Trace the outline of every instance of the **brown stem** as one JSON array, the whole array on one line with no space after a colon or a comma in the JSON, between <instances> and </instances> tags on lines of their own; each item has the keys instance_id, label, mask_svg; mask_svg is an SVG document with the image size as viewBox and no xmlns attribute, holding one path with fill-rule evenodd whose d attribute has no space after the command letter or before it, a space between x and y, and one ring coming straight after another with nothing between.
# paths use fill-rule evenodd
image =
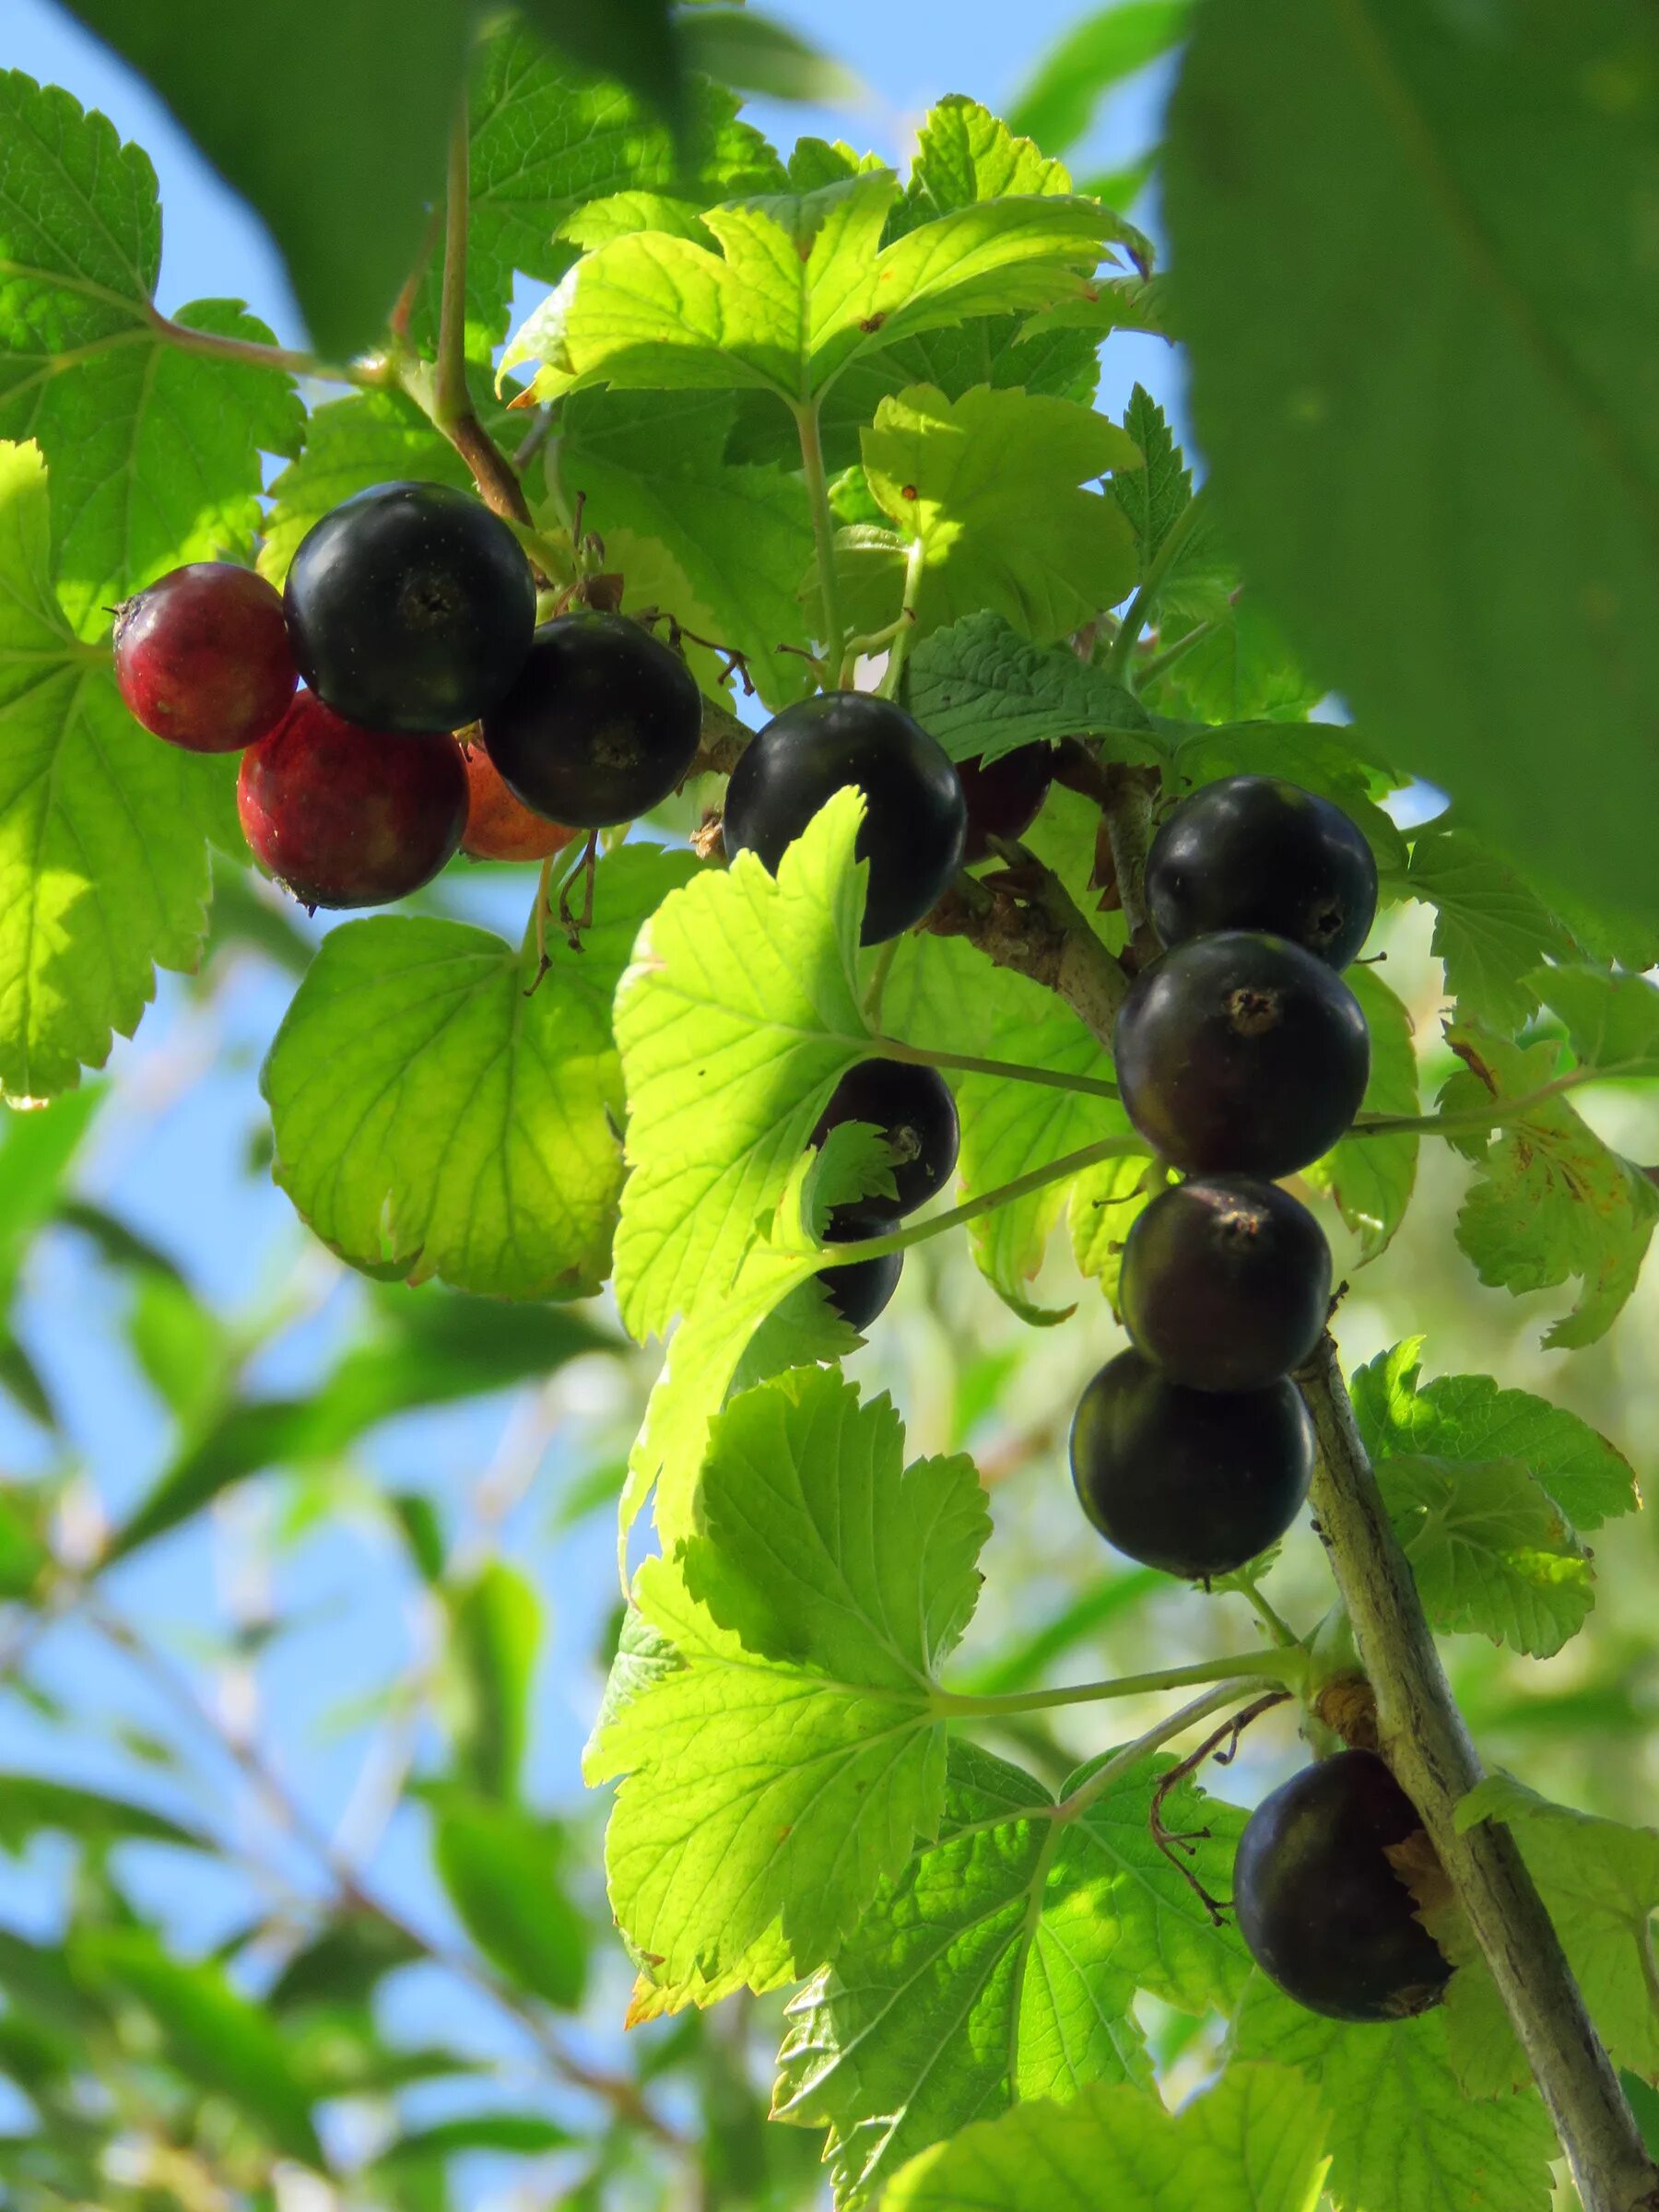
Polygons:
<instances>
[{"instance_id":1,"label":"brown stem","mask_svg":"<svg viewBox=\"0 0 1659 2212\"><path fill-rule=\"evenodd\" d=\"M518 477L480 421L474 407L467 381L465 353L465 310L469 175L469 135L465 109L452 131L447 177L439 344L431 418L465 463L486 504L505 520L529 525L533 518Z\"/></svg>"},{"instance_id":2,"label":"brown stem","mask_svg":"<svg viewBox=\"0 0 1659 2212\"><path fill-rule=\"evenodd\" d=\"M1375 1697L1381 1748L1421 1818L1487 1960L1567 2156L1585 2212L1656 2212L1659 2181L1546 1910L1508 1828L1490 1820L1458 1833L1456 1806L1481 1778L1482 1769L1440 1662L1408 1563L1397 1541L1356 1424L1333 1343L1327 1336L1298 1379L1316 1428L1320 1453L1312 1493L1314 1510Z\"/></svg>"},{"instance_id":3,"label":"brown stem","mask_svg":"<svg viewBox=\"0 0 1659 2212\"><path fill-rule=\"evenodd\" d=\"M1146 858L1152 836L1155 808L1161 783L1158 770L1113 763L1104 771L1107 791L1103 808L1119 899L1130 933L1124 966L1135 973L1158 957L1159 947L1147 913L1145 886Z\"/></svg>"},{"instance_id":4,"label":"brown stem","mask_svg":"<svg viewBox=\"0 0 1659 2212\"><path fill-rule=\"evenodd\" d=\"M1004 874L981 878L962 874L921 925L933 934L967 937L997 964L1019 972L1058 993L1109 1051L1119 1008L1127 995L1129 979L1055 876L1021 851L1018 863Z\"/></svg>"}]
</instances>

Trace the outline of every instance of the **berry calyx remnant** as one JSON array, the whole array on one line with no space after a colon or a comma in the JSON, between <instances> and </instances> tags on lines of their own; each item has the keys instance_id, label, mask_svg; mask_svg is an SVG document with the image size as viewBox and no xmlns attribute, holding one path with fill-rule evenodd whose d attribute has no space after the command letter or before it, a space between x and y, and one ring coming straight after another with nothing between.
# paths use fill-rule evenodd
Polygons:
<instances>
[{"instance_id":1,"label":"berry calyx remnant","mask_svg":"<svg viewBox=\"0 0 1659 2212\"><path fill-rule=\"evenodd\" d=\"M880 943L921 920L939 900L961 863L967 822L966 802L957 771L935 739L896 704L868 693L830 691L782 710L747 747L730 778L723 822L727 854L752 850L774 876L785 850L836 792L850 785L863 790L867 806L854 852L870 865L862 942Z\"/></svg>"},{"instance_id":2,"label":"berry calyx remnant","mask_svg":"<svg viewBox=\"0 0 1659 2212\"><path fill-rule=\"evenodd\" d=\"M680 656L633 620L620 614L581 610L557 617L538 627L516 682L482 722L488 755L511 792L527 807L560 824L587 830L635 820L664 801L688 773L697 751L701 727L701 698L695 679Z\"/></svg>"},{"instance_id":3,"label":"berry calyx remnant","mask_svg":"<svg viewBox=\"0 0 1659 2212\"><path fill-rule=\"evenodd\" d=\"M1158 1194L1135 1221L1124 1244L1118 1296L1125 1326L1137 1348L1168 1380L1199 1391L1245 1391L1265 1388L1297 1368L1313 1350L1327 1320L1333 1272L1329 1244L1311 1211L1289 1194L1258 1178L1232 1175L1196 1177Z\"/></svg>"},{"instance_id":4,"label":"berry calyx remnant","mask_svg":"<svg viewBox=\"0 0 1659 2212\"><path fill-rule=\"evenodd\" d=\"M571 828L551 820L523 805L508 788L480 741L463 745L469 790L468 811L461 849L472 858L513 863L540 861L560 852L577 833Z\"/></svg>"},{"instance_id":5,"label":"berry calyx remnant","mask_svg":"<svg viewBox=\"0 0 1659 2212\"><path fill-rule=\"evenodd\" d=\"M1192 1580L1229 1573L1260 1554L1290 1526L1307 1496L1314 1463L1314 1432L1306 1406L1288 1381L1244 1393L1196 1392L1168 1382L1136 1350L1122 1352L1096 1373L1078 1402L1070 1434L1070 1463L1078 1499L1088 1520L1113 1547L1144 1564Z\"/></svg>"},{"instance_id":6,"label":"berry calyx remnant","mask_svg":"<svg viewBox=\"0 0 1659 2212\"><path fill-rule=\"evenodd\" d=\"M260 863L307 906L347 909L389 903L418 888L437 875L457 851L466 820L469 788L460 746L446 733L409 735L364 729L344 720L303 689L275 730L244 753L238 782L238 809L244 834Z\"/></svg>"},{"instance_id":7,"label":"berry calyx remnant","mask_svg":"<svg viewBox=\"0 0 1659 2212\"><path fill-rule=\"evenodd\" d=\"M896 1195L873 1201L888 1216L888 1226L925 1203L943 1186L956 1166L960 1129L954 1098L943 1076L931 1067L887 1059L875 1059L859 1063L841 1078L807 1141L820 1147L831 1129L848 1121L872 1124L880 1129L891 1153ZM831 1216L832 1232L839 1232L839 1224L868 1203L860 1201L835 1208Z\"/></svg>"},{"instance_id":8,"label":"berry calyx remnant","mask_svg":"<svg viewBox=\"0 0 1659 2212\"><path fill-rule=\"evenodd\" d=\"M1313 2012L1351 2022L1407 2018L1441 2002L1453 1969L1417 1915L1417 1901L1387 1853L1406 1844L1427 1853L1418 1814L1380 1756L1369 1750L1347 1750L1305 1769L1260 1803L1246 1826L1234 1865L1235 1903L1240 1929L1256 1963L1287 1995Z\"/></svg>"},{"instance_id":9,"label":"berry calyx remnant","mask_svg":"<svg viewBox=\"0 0 1659 2212\"><path fill-rule=\"evenodd\" d=\"M1328 965L1284 937L1233 930L1192 940L1167 953L1138 977L1118 1018L1114 1038L1117 1077L1124 1106L1137 1130L1164 1159L1187 1171L1247 1173L1272 1179L1298 1171L1330 1149L1348 1129L1363 1099L1370 1069L1370 1034L1358 1000Z\"/></svg>"},{"instance_id":10,"label":"berry calyx remnant","mask_svg":"<svg viewBox=\"0 0 1659 2212\"><path fill-rule=\"evenodd\" d=\"M1041 742L1021 747L987 764L976 760L956 763L967 811L967 829L962 865L974 865L989 856L991 838L1016 841L1031 827L1043 806L1053 784L1053 749Z\"/></svg>"},{"instance_id":11,"label":"berry calyx remnant","mask_svg":"<svg viewBox=\"0 0 1659 2212\"><path fill-rule=\"evenodd\" d=\"M114 671L122 698L131 712L148 731L185 749L205 753L230 753L265 735L286 713L298 682L278 593L255 571L229 563L201 562L180 567L127 600L117 612L113 640Z\"/></svg>"},{"instance_id":12,"label":"berry calyx remnant","mask_svg":"<svg viewBox=\"0 0 1659 2212\"><path fill-rule=\"evenodd\" d=\"M321 518L301 541L286 578L284 606L293 655L309 688L331 711L361 727L408 734L452 731L476 721L502 698L524 664L535 624L535 585L526 558L508 526L474 497L451 487L424 482L394 482L362 491Z\"/></svg>"},{"instance_id":13,"label":"berry calyx remnant","mask_svg":"<svg viewBox=\"0 0 1659 2212\"><path fill-rule=\"evenodd\" d=\"M821 1270L818 1278L835 1312L853 1329L863 1334L886 1308L895 1291L902 1270L902 1253L892 1253ZM885 1235L896 1226L890 1212L877 1211L866 1201L837 1208L832 1223L824 1232L825 1242L853 1242Z\"/></svg>"},{"instance_id":14,"label":"berry calyx remnant","mask_svg":"<svg viewBox=\"0 0 1659 2212\"><path fill-rule=\"evenodd\" d=\"M1205 786L1175 808L1153 840L1147 864L1146 890L1149 918L1166 948L1226 929L1265 931L1288 939L1339 971L1359 955L1374 917L1379 888L1376 864L1369 842L1351 818L1332 802L1277 777L1241 774Z\"/></svg>"}]
</instances>

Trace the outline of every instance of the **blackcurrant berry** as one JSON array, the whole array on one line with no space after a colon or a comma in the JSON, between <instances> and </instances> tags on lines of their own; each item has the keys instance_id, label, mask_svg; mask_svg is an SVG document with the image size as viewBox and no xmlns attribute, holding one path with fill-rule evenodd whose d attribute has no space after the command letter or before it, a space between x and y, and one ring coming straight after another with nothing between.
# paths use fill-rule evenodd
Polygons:
<instances>
[{"instance_id":1,"label":"blackcurrant berry","mask_svg":"<svg viewBox=\"0 0 1659 2212\"><path fill-rule=\"evenodd\" d=\"M1292 1999L1315 2013L1349 2021L1384 2021L1412 2017L1441 2001L1453 1969L1416 1914L1415 1899L1385 1853L1421 1830L1420 1817L1381 1758L1367 1750L1348 1750L1305 1769L1262 1802L1251 1817L1239 1845L1233 1878L1239 1928L1258 1966Z\"/></svg>"},{"instance_id":2,"label":"blackcurrant berry","mask_svg":"<svg viewBox=\"0 0 1659 2212\"><path fill-rule=\"evenodd\" d=\"M902 1253L893 1253L822 1270L818 1277L833 1310L851 1327L863 1334L886 1308L897 1287L902 1270ZM874 1210L866 1201L857 1206L839 1207L824 1235L825 1242L853 1242L888 1234L896 1225L892 1214Z\"/></svg>"},{"instance_id":3,"label":"blackcurrant berry","mask_svg":"<svg viewBox=\"0 0 1659 2212\"><path fill-rule=\"evenodd\" d=\"M1327 1319L1332 1281L1331 1251L1316 1219L1300 1201L1270 1182L1241 1175L1194 1178L1157 1196L1133 1224L1124 1250L1119 1295L1124 1324L1138 1349L1171 1382L1202 1391L1253 1391L1278 1381L1309 1358Z\"/></svg>"},{"instance_id":4,"label":"blackcurrant berry","mask_svg":"<svg viewBox=\"0 0 1659 2212\"><path fill-rule=\"evenodd\" d=\"M1113 1045L1123 1102L1138 1131L1162 1158L1187 1171L1237 1171L1276 1179L1298 1171L1328 1151L1348 1129L1360 1104L1369 1077L1370 1043L1364 1015L1351 992L1329 966L1286 939L1259 933L1230 932L1194 940L1164 955L1137 979L1119 1017Z\"/></svg>"},{"instance_id":5,"label":"blackcurrant berry","mask_svg":"<svg viewBox=\"0 0 1659 2212\"><path fill-rule=\"evenodd\" d=\"M848 1121L870 1124L881 1130L892 1154L897 1195L876 1202L895 1220L916 1209L942 1187L956 1165L960 1133L954 1098L943 1077L931 1067L877 1058L857 1065L840 1081L808 1142L819 1147L831 1129ZM841 1206L831 1217L832 1224L853 1212L854 1206Z\"/></svg>"},{"instance_id":6,"label":"blackcurrant berry","mask_svg":"<svg viewBox=\"0 0 1659 2212\"><path fill-rule=\"evenodd\" d=\"M1088 1520L1112 1545L1142 1563L1193 1580L1224 1574L1248 1562L1286 1533L1306 1498L1313 1465L1315 1434L1300 1395L1288 1381L1249 1393L1197 1392L1166 1382L1137 1351L1128 1349L1099 1371L1081 1395L1070 1433L1070 1460L1077 1495Z\"/></svg>"},{"instance_id":7,"label":"blackcurrant berry","mask_svg":"<svg viewBox=\"0 0 1659 2212\"><path fill-rule=\"evenodd\" d=\"M460 746L446 733L410 735L368 730L347 723L303 690L277 727L243 755L238 783L238 806L243 831L257 859L308 907L351 908L387 903L408 894L434 877L458 849L467 813L467 780Z\"/></svg>"},{"instance_id":8,"label":"blackcurrant berry","mask_svg":"<svg viewBox=\"0 0 1659 2212\"><path fill-rule=\"evenodd\" d=\"M524 664L535 624L535 588L528 563L510 528L476 499L453 488L421 482L396 482L371 488L345 501L316 524L301 541L288 574L283 602L294 656L311 690L332 711L360 726L400 734L452 731L477 719L504 695Z\"/></svg>"},{"instance_id":9,"label":"blackcurrant berry","mask_svg":"<svg viewBox=\"0 0 1659 2212\"><path fill-rule=\"evenodd\" d=\"M991 837L1016 841L1029 830L1041 809L1053 783L1053 750L1047 743L1034 743L1007 753L987 765L976 761L957 763L967 810L967 831L963 857L965 865L986 859Z\"/></svg>"},{"instance_id":10,"label":"blackcurrant berry","mask_svg":"<svg viewBox=\"0 0 1659 2212\"><path fill-rule=\"evenodd\" d=\"M1340 970L1359 954L1374 917L1378 895L1378 874L1371 846L1352 819L1331 802L1277 777L1239 774L1203 788L1175 808L1153 841L1147 865L1146 888L1150 919L1166 947L1221 930L1247 929L1281 935Z\"/></svg>"},{"instance_id":11,"label":"blackcurrant berry","mask_svg":"<svg viewBox=\"0 0 1659 2212\"><path fill-rule=\"evenodd\" d=\"M512 794L535 812L572 828L598 829L634 820L660 804L684 778L698 749L702 703L696 681L680 657L634 621L618 614L582 610L556 618L537 628L528 658L510 692L484 720L483 735L489 756Z\"/></svg>"},{"instance_id":12,"label":"blackcurrant berry","mask_svg":"<svg viewBox=\"0 0 1659 2212\"><path fill-rule=\"evenodd\" d=\"M204 562L178 568L124 603L118 611L114 631L114 665L119 690L129 710L147 730L183 748L205 753L232 752L266 735L287 712L298 681L277 592L254 571L228 563Z\"/></svg>"},{"instance_id":13,"label":"blackcurrant berry","mask_svg":"<svg viewBox=\"0 0 1659 2212\"><path fill-rule=\"evenodd\" d=\"M576 833L572 829L550 820L524 806L508 789L480 741L464 746L469 789L468 815L461 849L473 858L513 863L543 860L561 851Z\"/></svg>"},{"instance_id":14,"label":"blackcurrant berry","mask_svg":"<svg viewBox=\"0 0 1659 2212\"><path fill-rule=\"evenodd\" d=\"M863 789L867 806L854 851L870 865L862 940L866 944L886 940L920 920L936 903L961 863L967 810L956 769L932 736L894 703L866 693L833 692L807 700L782 711L748 744L730 779L724 811L724 843L729 856L751 849L774 876L786 848L837 791L851 785Z\"/></svg>"}]
</instances>

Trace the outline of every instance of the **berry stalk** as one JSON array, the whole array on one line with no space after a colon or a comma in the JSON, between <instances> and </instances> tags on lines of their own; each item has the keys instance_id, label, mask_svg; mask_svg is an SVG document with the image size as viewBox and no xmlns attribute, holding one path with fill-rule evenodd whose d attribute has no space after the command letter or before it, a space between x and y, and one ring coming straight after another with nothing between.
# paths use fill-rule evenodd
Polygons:
<instances>
[{"instance_id":1,"label":"berry stalk","mask_svg":"<svg viewBox=\"0 0 1659 2212\"><path fill-rule=\"evenodd\" d=\"M1312 1500L1376 1700L1381 1747L1423 1821L1481 1947L1558 2133L1586 2212L1656 2212L1659 2180L1545 1907L1507 1827L1487 1820L1459 1833L1456 1806L1481 1778L1481 1765L1444 1674L1408 1564L1395 1537L1354 1418L1333 1343L1327 1335L1298 1379L1313 1418L1319 1448Z\"/></svg>"}]
</instances>

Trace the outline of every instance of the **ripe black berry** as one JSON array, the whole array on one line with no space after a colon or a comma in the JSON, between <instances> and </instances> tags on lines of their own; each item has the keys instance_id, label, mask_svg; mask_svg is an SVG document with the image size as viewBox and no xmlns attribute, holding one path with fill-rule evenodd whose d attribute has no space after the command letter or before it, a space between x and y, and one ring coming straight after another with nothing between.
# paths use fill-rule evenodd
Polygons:
<instances>
[{"instance_id":1,"label":"ripe black berry","mask_svg":"<svg viewBox=\"0 0 1659 2212\"><path fill-rule=\"evenodd\" d=\"M894 1220L916 1209L942 1187L956 1165L960 1131L954 1099L943 1077L931 1067L877 1058L859 1064L841 1078L808 1141L819 1147L831 1129L846 1121L870 1124L881 1130L892 1154L897 1196L875 1202ZM836 1226L865 1202L836 1208L830 1221Z\"/></svg>"},{"instance_id":2,"label":"ripe black berry","mask_svg":"<svg viewBox=\"0 0 1659 2212\"><path fill-rule=\"evenodd\" d=\"M1034 743L1009 752L987 765L976 761L957 763L967 810L967 833L962 862L971 865L988 857L990 838L1017 841L1037 818L1052 787L1053 750L1047 743Z\"/></svg>"},{"instance_id":3,"label":"ripe black berry","mask_svg":"<svg viewBox=\"0 0 1659 2212\"><path fill-rule=\"evenodd\" d=\"M1296 1171L1328 1151L1347 1130L1362 1100L1369 1075L1370 1041L1364 1017L1351 992L1327 964L1281 936L1230 931L1192 941L1163 956L1138 978L1120 1015L1115 1034L1116 1072L1124 1103L1136 1128L1161 1157L1187 1171L1237 1171L1276 1179Z\"/></svg>"},{"instance_id":4,"label":"ripe black berry","mask_svg":"<svg viewBox=\"0 0 1659 2212\"><path fill-rule=\"evenodd\" d=\"M1070 1459L1075 1485L1086 1515L1111 1545L1143 1563L1192 1580L1227 1573L1258 1555L1288 1529L1306 1497L1313 1467L1314 1430L1299 1394L1288 1381L1249 1393L1196 1392L1168 1382L1135 1351L1129 1349L1100 1369L1082 1394L1070 1431Z\"/></svg>"},{"instance_id":5,"label":"ripe black berry","mask_svg":"<svg viewBox=\"0 0 1659 2212\"><path fill-rule=\"evenodd\" d=\"M902 1268L902 1253L893 1253L822 1270L818 1277L836 1313L851 1327L863 1334L886 1308L897 1287ZM875 1212L865 1201L858 1206L840 1207L824 1235L826 1242L852 1242L885 1235L896 1225L890 1213Z\"/></svg>"},{"instance_id":6,"label":"ripe black berry","mask_svg":"<svg viewBox=\"0 0 1659 2212\"><path fill-rule=\"evenodd\" d=\"M476 720L503 696L523 665L535 623L535 587L525 557L506 524L465 492L430 483L401 482L376 487L347 500L317 523L300 543L286 581L284 605L294 656L309 687L332 711L362 726L404 734L454 730Z\"/></svg>"},{"instance_id":7,"label":"ripe black berry","mask_svg":"<svg viewBox=\"0 0 1659 2212\"><path fill-rule=\"evenodd\" d=\"M435 877L457 851L467 817L468 785L461 747L446 732L408 735L368 730L346 722L303 690L274 731L244 752L238 782L238 809L243 830L257 859L303 902L311 907L350 908L386 903L406 896Z\"/></svg>"},{"instance_id":8,"label":"ripe black berry","mask_svg":"<svg viewBox=\"0 0 1659 2212\"><path fill-rule=\"evenodd\" d=\"M227 563L193 563L173 571L122 605L114 629L114 666L121 695L132 714L150 732L186 749L212 754L237 750L266 735L286 713L298 682L277 592L254 571Z\"/></svg>"},{"instance_id":9,"label":"ripe black berry","mask_svg":"<svg viewBox=\"0 0 1659 2212\"><path fill-rule=\"evenodd\" d=\"M1250 1391L1265 1388L1298 1367L1313 1351L1328 1314L1333 1263L1324 1235L1311 1212L1293 1196L1271 1183L1245 1176L1197 1177L1158 1195L1134 1223L1124 1246L1119 1296L1125 1325L1139 1350L1169 1381L1201 1391Z\"/></svg>"},{"instance_id":10,"label":"ripe black berry","mask_svg":"<svg viewBox=\"0 0 1659 2212\"><path fill-rule=\"evenodd\" d=\"M660 804L686 776L698 747L702 703L696 681L680 657L638 624L619 614L581 610L556 618L538 628L518 679L498 706L484 716L483 735L489 757L513 795L535 811L564 825L586 830L632 821Z\"/></svg>"},{"instance_id":11,"label":"ripe black berry","mask_svg":"<svg viewBox=\"0 0 1659 2212\"><path fill-rule=\"evenodd\" d=\"M854 850L870 865L862 941L883 942L921 919L936 903L961 863L967 810L956 769L932 736L895 704L870 694L835 691L802 701L777 715L747 747L731 777L724 809L724 841L728 855L751 849L774 875L786 848L837 791L852 784L863 789L867 807Z\"/></svg>"},{"instance_id":12,"label":"ripe black berry","mask_svg":"<svg viewBox=\"0 0 1659 2212\"><path fill-rule=\"evenodd\" d=\"M1359 955L1374 916L1378 895L1377 868L1369 842L1352 820L1334 804L1279 778L1238 774L1203 788L1176 808L1155 837L1148 858L1145 883L1150 918L1163 944L1171 947L1202 935L1238 929L1269 932L1288 938L1340 970Z\"/></svg>"},{"instance_id":13,"label":"ripe black berry","mask_svg":"<svg viewBox=\"0 0 1659 2212\"><path fill-rule=\"evenodd\" d=\"M1385 1853L1420 1830L1421 1819L1382 1760L1371 1751L1349 1750L1305 1769L1264 1801L1251 1817L1237 1853L1234 1884L1239 1927L1257 1964L1289 1997L1315 2013L1353 2022L1407 2018L1440 2002L1453 1969L1417 1916L1414 1898Z\"/></svg>"}]
</instances>

